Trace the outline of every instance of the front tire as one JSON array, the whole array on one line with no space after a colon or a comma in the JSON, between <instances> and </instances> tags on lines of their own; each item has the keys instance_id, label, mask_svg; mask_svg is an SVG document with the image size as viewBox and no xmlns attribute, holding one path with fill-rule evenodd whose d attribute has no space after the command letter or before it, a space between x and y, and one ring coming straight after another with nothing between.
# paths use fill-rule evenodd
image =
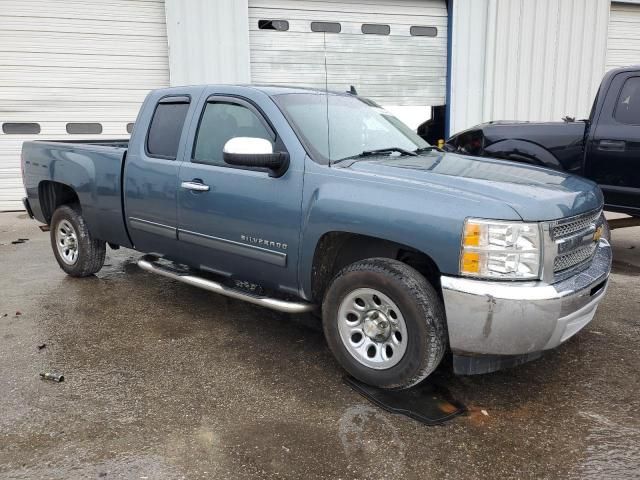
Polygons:
<instances>
[{"instance_id":1,"label":"front tire","mask_svg":"<svg viewBox=\"0 0 640 480\"><path fill-rule=\"evenodd\" d=\"M338 361L347 372L362 382L385 389L405 389L418 384L434 371L442 359L446 350L447 340L444 309L441 301L434 288L421 274L411 267L398 261L384 258L371 258L354 263L343 269L333 280L325 296L323 304L323 325L327 343Z\"/></svg>"},{"instance_id":2,"label":"front tire","mask_svg":"<svg viewBox=\"0 0 640 480\"><path fill-rule=\"evenodd\" d=\"M94 274L100 270L104 264L106 252L106 242L93 238L82 216L78 205L64 205L55 210L51 220L50 235L53 252L61 269L71 276L76 277L85 277Z\"/></svg>"}]
</instances>

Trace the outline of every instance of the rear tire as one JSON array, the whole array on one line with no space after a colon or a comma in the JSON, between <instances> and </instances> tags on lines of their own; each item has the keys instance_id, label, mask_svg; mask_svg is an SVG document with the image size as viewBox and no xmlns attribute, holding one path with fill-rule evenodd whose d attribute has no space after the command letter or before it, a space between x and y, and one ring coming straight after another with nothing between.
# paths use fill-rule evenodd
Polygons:
<instances>
[{"instance_id":1,"label":"rear tire","mask_svg":"<svg viewBox=\"0 0 640 480\"><path fill-rule=\"evenodd\" d=\"M51 220L50 235L52 248L57 261L61 269L71 276L76 277L85 277L94 274L100 270L104 264L106 252L106 242L93 238L81 214L80 206L75 205L64 205L55 210Z\"/></svg>"},{"instance_id":2,"label":"rear tire","mask_svg":"<svg viewBox=\"0 0 640 480\"><path fill-rule=\"evenodd\" d=\"M328 289L323 302L323 325L327 343L337 360L348 373L362 382L385 389L405 389L418 384L434 371L443 358L447 345L446 321L442 302L432 285L416 270L401 262L385 258L371 258L351 264L338 273Z\"/></svg>"}]
</instances>

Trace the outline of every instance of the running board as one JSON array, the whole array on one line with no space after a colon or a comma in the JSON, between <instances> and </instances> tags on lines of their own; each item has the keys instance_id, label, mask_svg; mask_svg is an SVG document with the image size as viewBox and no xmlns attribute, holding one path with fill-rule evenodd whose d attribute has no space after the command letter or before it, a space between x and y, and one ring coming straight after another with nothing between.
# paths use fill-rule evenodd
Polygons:
<instances>
[{"instance_id":1,"label":"running board","mask_svg":"<svg viewBox=\"0 0 640 480\"><path fill-rule=\"evenodd\" d=\"M144 270L216 293L282 312L295 314L313 311L316 307L312 304L304 302L295 302L254 295L239 290L233 289L215 281L196 276L188 272L181 271L158 263L157 257L150 255L146 255L137 262L138 266Z\"/></svg>"}]
</instances>

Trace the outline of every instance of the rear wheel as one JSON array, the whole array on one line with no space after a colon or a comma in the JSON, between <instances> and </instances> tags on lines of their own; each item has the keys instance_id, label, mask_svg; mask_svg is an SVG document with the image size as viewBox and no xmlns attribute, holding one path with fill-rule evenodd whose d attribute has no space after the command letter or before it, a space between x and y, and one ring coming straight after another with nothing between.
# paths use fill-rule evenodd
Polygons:
<instances>
[{"instance_id":1,"label":"rear wheel","mask_svg":"<svg viewBox=\"0 0 640 480\"><path fill-rule=\"evenodd\" d=\"M83 277L91 275L99 271L104 264L106 252L106 246L105 242L93 238L80 212L79 205L64 205L56 209L52 217L50 230L52 249L59 265L68 275L76 277Z\"/></svg>"},{"instance_id":2,"label":"rear wheel","mask_svg":"<svg viewBox=\"0 0 640 480\"><path fill-rule=\"evenodd\" d=\"M431 284L416 270L398 261L384 258L374 258L357 262L345 268L335 277L328 290L323 303L323 324L326 338L330 348L343 368L360 381L383 388L394 389L408 388L420 382L436 369L443 356L447 346L444 309L441 301Z\"/></svg>"}]
</instances>

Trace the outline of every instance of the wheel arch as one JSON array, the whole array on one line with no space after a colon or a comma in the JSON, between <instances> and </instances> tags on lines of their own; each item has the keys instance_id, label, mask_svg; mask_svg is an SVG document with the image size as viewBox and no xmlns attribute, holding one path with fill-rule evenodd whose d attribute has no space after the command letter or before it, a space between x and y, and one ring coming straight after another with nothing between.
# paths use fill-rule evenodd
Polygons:
<instances>
[{"instance_id":1,"label":"wheel arch","mask_svg":"<svg viewBox=\"0 0 640 480\"><path fill-rule=\"evenodd\" d=\"M310 274L310 293L314 302L321 303L324 295L333 277L344 267L360 260L376 257L388 258L400 261L414 268L428 280L441 297L440 270L435 261L427 254L408 245L378 237L344 231L330 231L323 234L316 244Z\"/></svg>"},{"instance_id":2,"label":"wheel arch","mask_svg":"<svg viewBox=\"0 0 640 480\"><path fill-rule=\"evenodd\" d=\"M56 209L63 205L73 204L77 204L81 207L79 196L73 188L66 184L60 182L48 180L43 180L38 185L38 198L41 211L46 223L50 224L52 216Z\"/></svg>"}]
</instances>

